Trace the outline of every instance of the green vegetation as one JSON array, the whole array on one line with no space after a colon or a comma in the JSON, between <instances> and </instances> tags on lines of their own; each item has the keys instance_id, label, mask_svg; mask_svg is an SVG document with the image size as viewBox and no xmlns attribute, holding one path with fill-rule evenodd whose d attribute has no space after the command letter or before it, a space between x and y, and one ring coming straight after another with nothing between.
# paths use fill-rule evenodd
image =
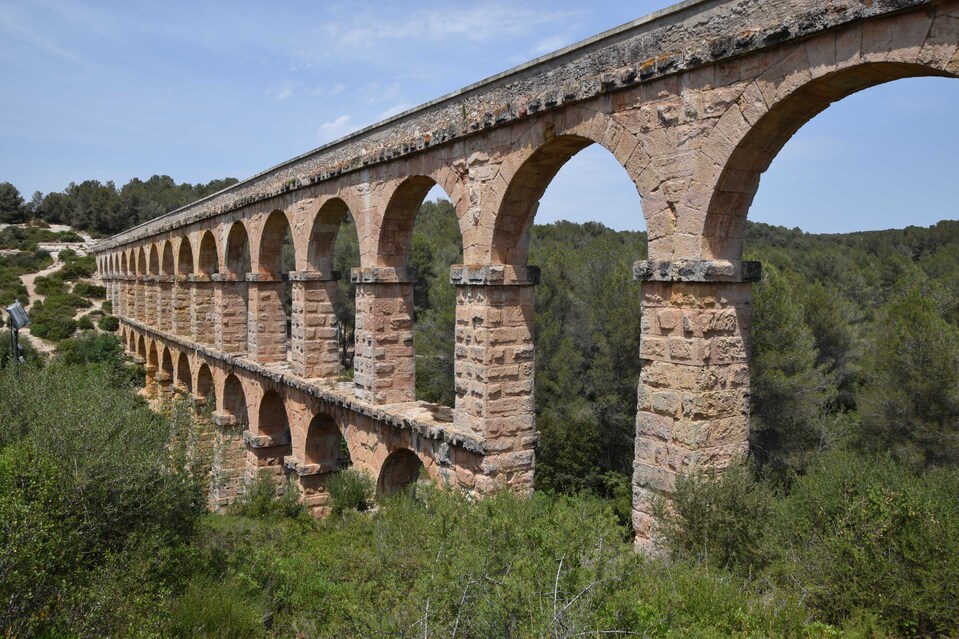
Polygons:
<instances>
[{"instance_id":1,"label":"green vegetation","mask_svg":"<svg viewBox=\"0 0 959 639\"><path fill-rule=\"evenodd\" d=\"M0 230L0 249L17 249L21 251L31 252L37 250L37 244L41 242L77 243L85 241L77 233L70 231L52 231L39 225L32 223L25 226L9 226Z\"/></svg>"},{"instance_id":2,"label":"green vegetation","mask_svg":"<svg viewBox=\"0 0 959 639\"><path fill-rule=\"evenodd\" d=\"M674 557L697 561L802 595L820 620L840 626L858 618L893 636L953 636L959 628L959 562L955 561L959 550L959 468L944 469L917 476L887 456L865 457L836 451L817 459L805 475L797 477L787 493L780 493L770 484L756 481L742 468L717 478L697 477L680 482L674 502L675 510L664 510L666 539Z\"/></svg>"},{"instance_id":3,"label":"green vegetation","mask_svg":"<svg viewBox=\"0 0 959 639\"><path fill-rule=\"evenodd\" d=\"M232 178L212 181L206 184L177 184L171 177L156 175L145 181L135 178L118 189L111 181L104 184L94 180L88 180L79 184L71 183L61 192L50 193L44 196L37 194L31 204L24 205L21 197L19 209L15 207L8 217L16 217L20 222L29 219L39 219L49 223L66 224L75 229L87 231L96 236L107 236L159 216L223 189L238 181ZM0 219L4 216L3 205L3 185L0 185Z\"/></svg>"}]
</instances>

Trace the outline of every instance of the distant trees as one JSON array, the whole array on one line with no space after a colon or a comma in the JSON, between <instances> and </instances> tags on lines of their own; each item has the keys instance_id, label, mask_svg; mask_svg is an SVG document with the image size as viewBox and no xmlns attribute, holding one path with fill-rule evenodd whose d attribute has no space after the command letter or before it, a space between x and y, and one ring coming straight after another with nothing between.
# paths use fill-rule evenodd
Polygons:
<instances>
[{"instance_id":1,"label":"distant trees","mask_svg":"<svg viewBox=\"0 0 959 639\"><path fill-rule=\"evenodd\" d=\"M0 222L7 223L20 223L25 221L27 216L28 211L24 204L24 201L18 189L12 184L8 182L2 182L0 185Z\"/></svg>"},{"instance_id":2,"label":"distant trees","mask_svg":"<svg viewBox=\"0 0 959 639\"><path fill-rule=\"evenodd\" d=\"M916 470L945 465L955 465L959 460L959 328L944 318L932 297L917 286L912 286L891 301L882 313L864 363L867 381L860 395L862 422L861 440L864 447L878 451L889 451L901 462Z\"/></svg>"},{"instance_id":3,"label":"distant trees","mask_svg":"<svg viewBox=\"0 0 959 639\"><path fill-rule=\"evenodd\" d=\"M145 181L135 178L119 189L111 182L102 183L96 180L87 180L78 184L70 183L64 191L50 193L45 196L38 192L34 194L27 205L16 188L8 182L0 183L0 222L16 223L38 218L52 224L67 224L79 230L85 230L95 235L110 235L169 212L222 189L238 181L232 178L214 180L206 184L176 183L171 177L156 175Z\"/></svg>"}]
</instances>

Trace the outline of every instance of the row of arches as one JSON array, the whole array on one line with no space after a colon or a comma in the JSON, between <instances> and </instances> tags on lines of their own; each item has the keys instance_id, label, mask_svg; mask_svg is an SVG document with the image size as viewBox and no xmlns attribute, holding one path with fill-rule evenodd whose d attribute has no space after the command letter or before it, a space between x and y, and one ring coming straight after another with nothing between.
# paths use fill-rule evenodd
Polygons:
<instances>
[{"instance_id":1,"label":"row of arches","mask_svg":"<svg viewBox=\"0 0 959 639\"><path fill-rule=\"evenodd\" d=\"M320 515L327 507L325 483L333 474L352 466L376 477L376 495L385 496L401 490L428 476L444 484L454 483L470 491L472 486L462 484L464 465L458 474L440 467L434 455L435 442L426 442L402 432L385 433L388 427L369 418L296 392L285 386L265 383L263 379L240 369L227 368L218 360L136 330L122 328L121 338L129 353L144 361L147 374L146 394L167 401L181 399L190 401L199 409L209 409L217 428L214 438L220 460L215 464L211 493L217 506L225 506L241 494L249 481L264 474L275 479L281 488L289 479L297 483L302 498Z\"/></svg>"},{"instance_id":2,"label":"row of arches","mask_svg":"<svg viewBox=\"0 0 959 639\"><path fill-rule=\"evenodd\" d=\"M959 75L959 27L955 2L948 1L858 22L577 103L565 104L421 153L369 165L200 222L186 221L174 231L116 238L100 252L102 272L141 279L132 298L139 300L150 278L176 275L173 259L187 240L195 257L206 233L212 235L217 257L216 325L229 325L229 282L247 268L232 266L249 255L245 326L249 356L258 361L277 361L269 347L282 332L275 312L281 275L276 273L277 236L291 230L294 267L301 281L321 281L331 229L319 223L325 206L348 210L355 220L360 250L357 295L357 397L370 403L393 404L411 400L409 284L405 272L414 211L432 183L441 185L453 201L464 249L464 266L451 275L457 284L455 427L479 434L504 461L502 467L486 458L487 466L521 484L531 481L534 434L532 400L532 278L526 268L531 225L542 193L565 161L593 143L611 152L636 187L646 222L650 262L637 271L645 281L641 352L645 376L639 380L633 524L640 536L651 530L653 496L671 493L677 475L705 463L726 464L744 454L748 419L749 268L741 263L746 217L763 173L797 128L834 102L862 89L905 77ZM705 436L688 442L673 436L673 426L732 434L722 445ZM722 380L720 389L682 386L692 379ZM504 389L530 389L504 398Z\"/></svg>"}]
</instances>

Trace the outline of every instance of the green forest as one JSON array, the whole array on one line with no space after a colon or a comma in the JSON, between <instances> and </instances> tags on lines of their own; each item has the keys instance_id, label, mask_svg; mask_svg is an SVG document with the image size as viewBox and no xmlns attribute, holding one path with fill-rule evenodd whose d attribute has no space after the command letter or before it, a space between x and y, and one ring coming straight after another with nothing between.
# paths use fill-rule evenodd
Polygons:
<instances>
[{"instance_id":1,"label":"green forest","mask_svg":"<svg viewBox=\"0 0 959 639\"><path fill-rule=\"evenodd\" d=\"M932 227L824 236L750 222L744 258L763 262L764 278L754 286L750 459L720 477L694 476L681 481L672 505L660 504L662 553L649 558L632 551L629 516L640 331L640 285L631 278L632 263L646 256L646 234L564 222L532 227L530 259L543 273L536 291L536 405L539 442L534 497L500 494L477 502L423 485L373 505L368 477L346 470L332 488L335 515L315 522L292 493L277 502L269 486L253 485L227 516L205 513L206 460L190 448L203 416L183 401L156 415L136 393L143 378L112 335L78 327L48 362L28 347L27 366L13 368L8 335L0 335L0 633L12 637L863 637L952 637L959 629L959 221L944 221ZM408 264L417 281L414 291L418 399L451 405L454 299L448 266L461 260L462 250L453 207L443 200L424 203L416 219ZM69 188L57 197L63 209L42 209L49 196L15 204L23 220L56 216L91 232L111 233L144 220L96 214ZM336 244L335 266L341 275L338 320L349 328L353 315L348 269L359 261L355 230L347 216ZM180 185L155 176L136 202L148 217L179 206ZM100 186L117 208L127 187Z\"/></svg>"}]
</instances>

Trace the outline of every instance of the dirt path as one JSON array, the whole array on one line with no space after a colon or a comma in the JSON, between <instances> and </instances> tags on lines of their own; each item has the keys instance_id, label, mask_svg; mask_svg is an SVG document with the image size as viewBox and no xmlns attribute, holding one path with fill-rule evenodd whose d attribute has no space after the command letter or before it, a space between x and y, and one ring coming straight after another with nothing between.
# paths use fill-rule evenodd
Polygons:
<instances>
[{"instance_id":1,"label":"dirt path","mask_svg":"<svg viewBox=\"0 0 959 639\"><path fill-rule=\"evenodd\" d=\"M38 272L22 275L21 279L27 289L31 305L36 300L42 300L46 297L36 292L35 283L36 278L42 276L47 277L60 269L62 265L58 258L58 253L50 253L55 262L49 267Z\"/></svg>"}]
</instances>

